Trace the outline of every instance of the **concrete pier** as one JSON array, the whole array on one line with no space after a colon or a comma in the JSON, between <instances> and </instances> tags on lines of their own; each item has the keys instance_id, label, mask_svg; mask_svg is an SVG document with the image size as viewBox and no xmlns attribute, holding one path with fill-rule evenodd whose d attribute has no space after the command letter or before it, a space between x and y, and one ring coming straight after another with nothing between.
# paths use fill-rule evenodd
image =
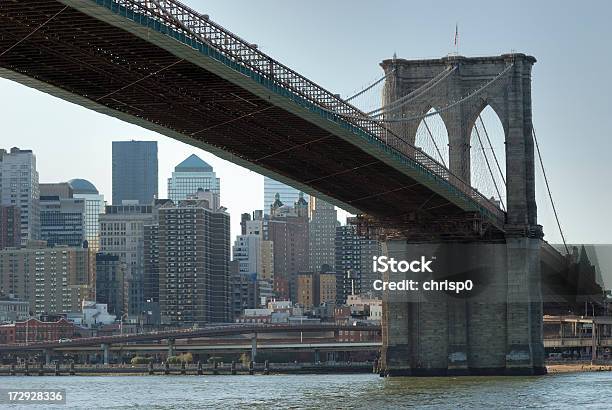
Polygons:
<instances>
[{"instance_id":1,"label":"concrete pier","mask_svg":"<svg viewBox=\"0 0 612 410\"><path fill-rule=\"evenodd\" d=\"M545 373L542 331L539 267L539 239L520 238L502 243L458 243L410 244L405 241L390 241L385 244L388 256L400 260L415 260L423 256L432 260L432 273L387 273L384 280L394 282L409 279L417 280L421 286L432 280L442 284L445 280L458 282L473 281L473 289L459 294L449 291L386 291L383 306L383 344L381 364L384 375L432 376L437 375L494 375L515 374L528 375Z\"/></svg>"},{"instance_id":2,"label":"concrete pier","mask_svg":"<svg viewBox=\"0 0 612 410\"><path fill-rule=\"evenodd\" d=\"M107 365L109 364L110 356L110 345L109 345L105 343L100 345L103 352L103 362L106 366Z\"/></svg>"},{"instance_id":3,"label":"concrete pier","mask_svg":"<svg viewBox=\"0 0 612 410\"><path fill-rule=\"evenodd\" d=\"M256 360L257 352L257 333L254 333L252 338L251 341L251 360L254 361Z\"/></svg>"},{"instance_id":4,"label":"concrete pier","mask_svg":"<svg viewBox=\"0 0 612 410\"><path fill-rule=\"evenodd\" d=\"M173 339L168 339L168 357L176 355L175 354L175 340Z\"/></svg>"},{"instance_id":5,"label":"concrete pier","mask_svg":"<svg viewBox=\"0 0 612 410\"><path fill-rule=\"evenodd\" d=\"M518 53L493 57L476 57L450 56L440 59L410 61L394 58L381 64L387 75L383 105L390 104L412 93L445 72L449 75L443 86L432 86L427 94L417 95L407 104L391 114L392 117L418 117L433 107L445 107L464 96L484 81L490 81L487 91L459 109L440 113L448 134L448 167L453 176L472 186L472 154L471 135L480 113L489 105L497 115L504 129L506 168L506 208L501 231L495 232L482 217L465 213L438 218L421 209L415 211L407 205L406 214L413 222L403 230L401 239L386 242L388 256L400 260L414 260L424 256L436 258L432 275L386 274L389 280L415 279L421 283L428 280L473 281L474 289L459 295L449 291L386 292L383 310L383 345L381 363L383 373L389 375L539 374L545 373L542 331L542 311L540 253L543 235L542 227L538 225L535 192L535 165L531 97L531 73L535 58ZM420 120L391 124L391 130L414 144Z\"/></svg>"}]
</instances>

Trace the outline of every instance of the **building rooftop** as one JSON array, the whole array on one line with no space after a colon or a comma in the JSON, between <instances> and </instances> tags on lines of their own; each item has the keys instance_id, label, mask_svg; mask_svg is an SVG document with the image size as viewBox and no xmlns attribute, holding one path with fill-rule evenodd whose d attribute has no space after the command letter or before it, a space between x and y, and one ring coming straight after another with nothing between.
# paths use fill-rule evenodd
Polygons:
<instances>
[{"instance_id":1,"label":"building rooftop","mask_svg":"<svg viewBox=\"0 0 612 410\"><path fill-rule=\"evenodd\" d=\"M275 199L272 205L271 206L272 209L276 209L280 208L284 206L283 202L280 199L280 194L278 193L275 194Z\"/></svg>"},{"instance_id":2,"label":"building rooftop","mask_svg":"<svg viewBox=\"0 0 612 410\"><path fill-rule=\"evenodd\" d=\"M95 186L90 182L84 179L73 179L68 182L74 193L79 194L99 194L99 192Z\"/></svg>"},{"instance_id":3,"label":"building rooftop","mask_svg":"<svg viewBox=\"0 0 612 410\"><path fill-rule=\"evenodd\" d=\"M196 155L192 154L186 159L175 167L175 172L213 172L213 168L211 166Z\"/></svg>"},{"instance_id":4,"label":"building rooftop","mask_svg":"<svg viewBox=\"0 0 612 410\"><path fill-rule=\"evenodd\" d=\"M306 200L304 198L304 193L300 191L298 201L295 203L297 207L298 206L307 206L308 204Z\"/></svg>"}]
</instances>

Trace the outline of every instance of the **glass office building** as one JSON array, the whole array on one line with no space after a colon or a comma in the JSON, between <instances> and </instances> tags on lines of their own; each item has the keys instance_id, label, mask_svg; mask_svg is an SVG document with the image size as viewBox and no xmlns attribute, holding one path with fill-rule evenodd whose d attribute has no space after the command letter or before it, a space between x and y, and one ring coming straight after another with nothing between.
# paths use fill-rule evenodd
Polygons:
<instances>
[{"instance_id":1,"label":"glass office building","mask_svg":"<svg viewBox=\"0 0 612 410\"><path fill-rule=\"evenodd\" d=\"M61 198L58 196L40 196L41 239L47 241L48 246L64 245L74 247L81 247L85 238L84 220L85 212L85 200L80 198Z\"/></svg>"},{"instance_id":2,"label":"glass office building","mask_svg":"<svg viewBox=\"0 0 612 410\"><path fill-rule=\"evenodd\" d=\"M112 205L121 205L124 200L135 200L144 205L149 205L158 196L158 150L156 141L113 141L112 146Z\"/></svg>"},{"instance_id":3,"label":"glass office building","mask_svg":"<svg viewBox=\"0 0 612 410\"><path fill-rule=\"evenodd\" d=\"M299 190L268 177L264 177L264 205L263 210L266 215L270 215L270 206L274 203L276 195L278 192L281 202L286 205L291 206L299 199ZM308 202L310 197L306 194L304 194L304 199Z\"/></svg>"},{"instance_id":4,"label":"glass office building","mask_svg":"<svg viewBox=\"0 0 612 410\"><path fill-rule=\"evenodd\" d=\"M21 236L21 244L24 245L30 240L36 240L40 239L40 215L39 192L39 175L36 168L36 158L31 150L21 150L18 148L13 148L9 151L0 148L0 205L9 206L14 206L19 208Z\"/></svg>"},{"instance_id":5,"label":"glass office building","mask_svg":"<svg viewBox=\"0 0 612 410\"><path fill-rule=\"evenodd\" d=\"M89 181L82 179L73 179L68 182L73 190L73 198L85 200L85 214L84 218L85 234L85 238L88 242L89 248L96 252L99 248L99 215L105 213L105 205L104 196L99 193L95 186Z\"/></svg>"},{"instance_id":6,"label":"glass office building","mask_svg":"<svg viewBox=\"0 0 612 410\"><path fill-rule=\"evenodd\" d=\"M176 205L180 201L186 200L189 196L193 195L200 189L207 190L220 195L220 179L216 175L211 166L197 156L193 154L176 166L171 178L168 179L168 196Z\"/></svg>"}]
</instances>

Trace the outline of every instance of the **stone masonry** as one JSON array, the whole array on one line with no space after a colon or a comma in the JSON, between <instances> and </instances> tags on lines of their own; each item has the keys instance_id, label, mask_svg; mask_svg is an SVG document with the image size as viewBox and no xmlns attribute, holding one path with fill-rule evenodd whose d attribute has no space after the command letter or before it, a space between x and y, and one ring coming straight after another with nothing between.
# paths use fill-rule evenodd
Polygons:
<instances>
[{"instance_id":1,"label":"stone masonry","mask_svg":"<svg viewBox=\"0 0 612 410\"><path fill-rule=\"evenodd\" d=\"M424 255L436 258L433 278L473 280L475 289L461 297L449 292L412 292L390 291L384 293L382 371L385 375L523 374L540 374L545 372L542 333L542 302L540 280L540 249L542 241L542 228L537 223L537 211L535 199L534 148L532 136L531 70L536 58L522 54L508 54L499 56L471 58L452 56L434 60L385 60L381 65L388 76L384 88L384 106L426 85L445 70L453 70L446 79L436 84L401 108L386 114L386 118L398 119L422 116L432 108L439 111L448 131L449 167L452 173L470 183L470 134L480 112L488 105L496 112L504 128L506 148L507 210L504 240L473 240L468 242L392 240L386 243L386 255L402 260L417 259ZM390 127L395 133L414 144L420 120L391 123ZM466 101L447 110L443 109L491 81L490 85ZM389 280L410 279L404 274L386 274Z\"/></svg>"}]
</instances>

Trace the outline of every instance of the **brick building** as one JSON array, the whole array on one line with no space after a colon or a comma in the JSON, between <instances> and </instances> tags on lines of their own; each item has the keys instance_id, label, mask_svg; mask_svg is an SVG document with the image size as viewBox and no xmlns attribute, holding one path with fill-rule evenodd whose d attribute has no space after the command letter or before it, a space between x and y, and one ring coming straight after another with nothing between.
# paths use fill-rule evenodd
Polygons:
<instances>
[{"instance_id":1,"label":"brick building","mask_svg":"<svg viewBox=\"0 0 612 410\"><path fill-rule=\"evenodd\" d=\"M55 341L65 338L73 338L78 335L78 327L64 318L51 322L45 322L31 317L29 320L0 326L0 344L23 343L32 343L50 341Z\"/></svg>"}]
</instances>

